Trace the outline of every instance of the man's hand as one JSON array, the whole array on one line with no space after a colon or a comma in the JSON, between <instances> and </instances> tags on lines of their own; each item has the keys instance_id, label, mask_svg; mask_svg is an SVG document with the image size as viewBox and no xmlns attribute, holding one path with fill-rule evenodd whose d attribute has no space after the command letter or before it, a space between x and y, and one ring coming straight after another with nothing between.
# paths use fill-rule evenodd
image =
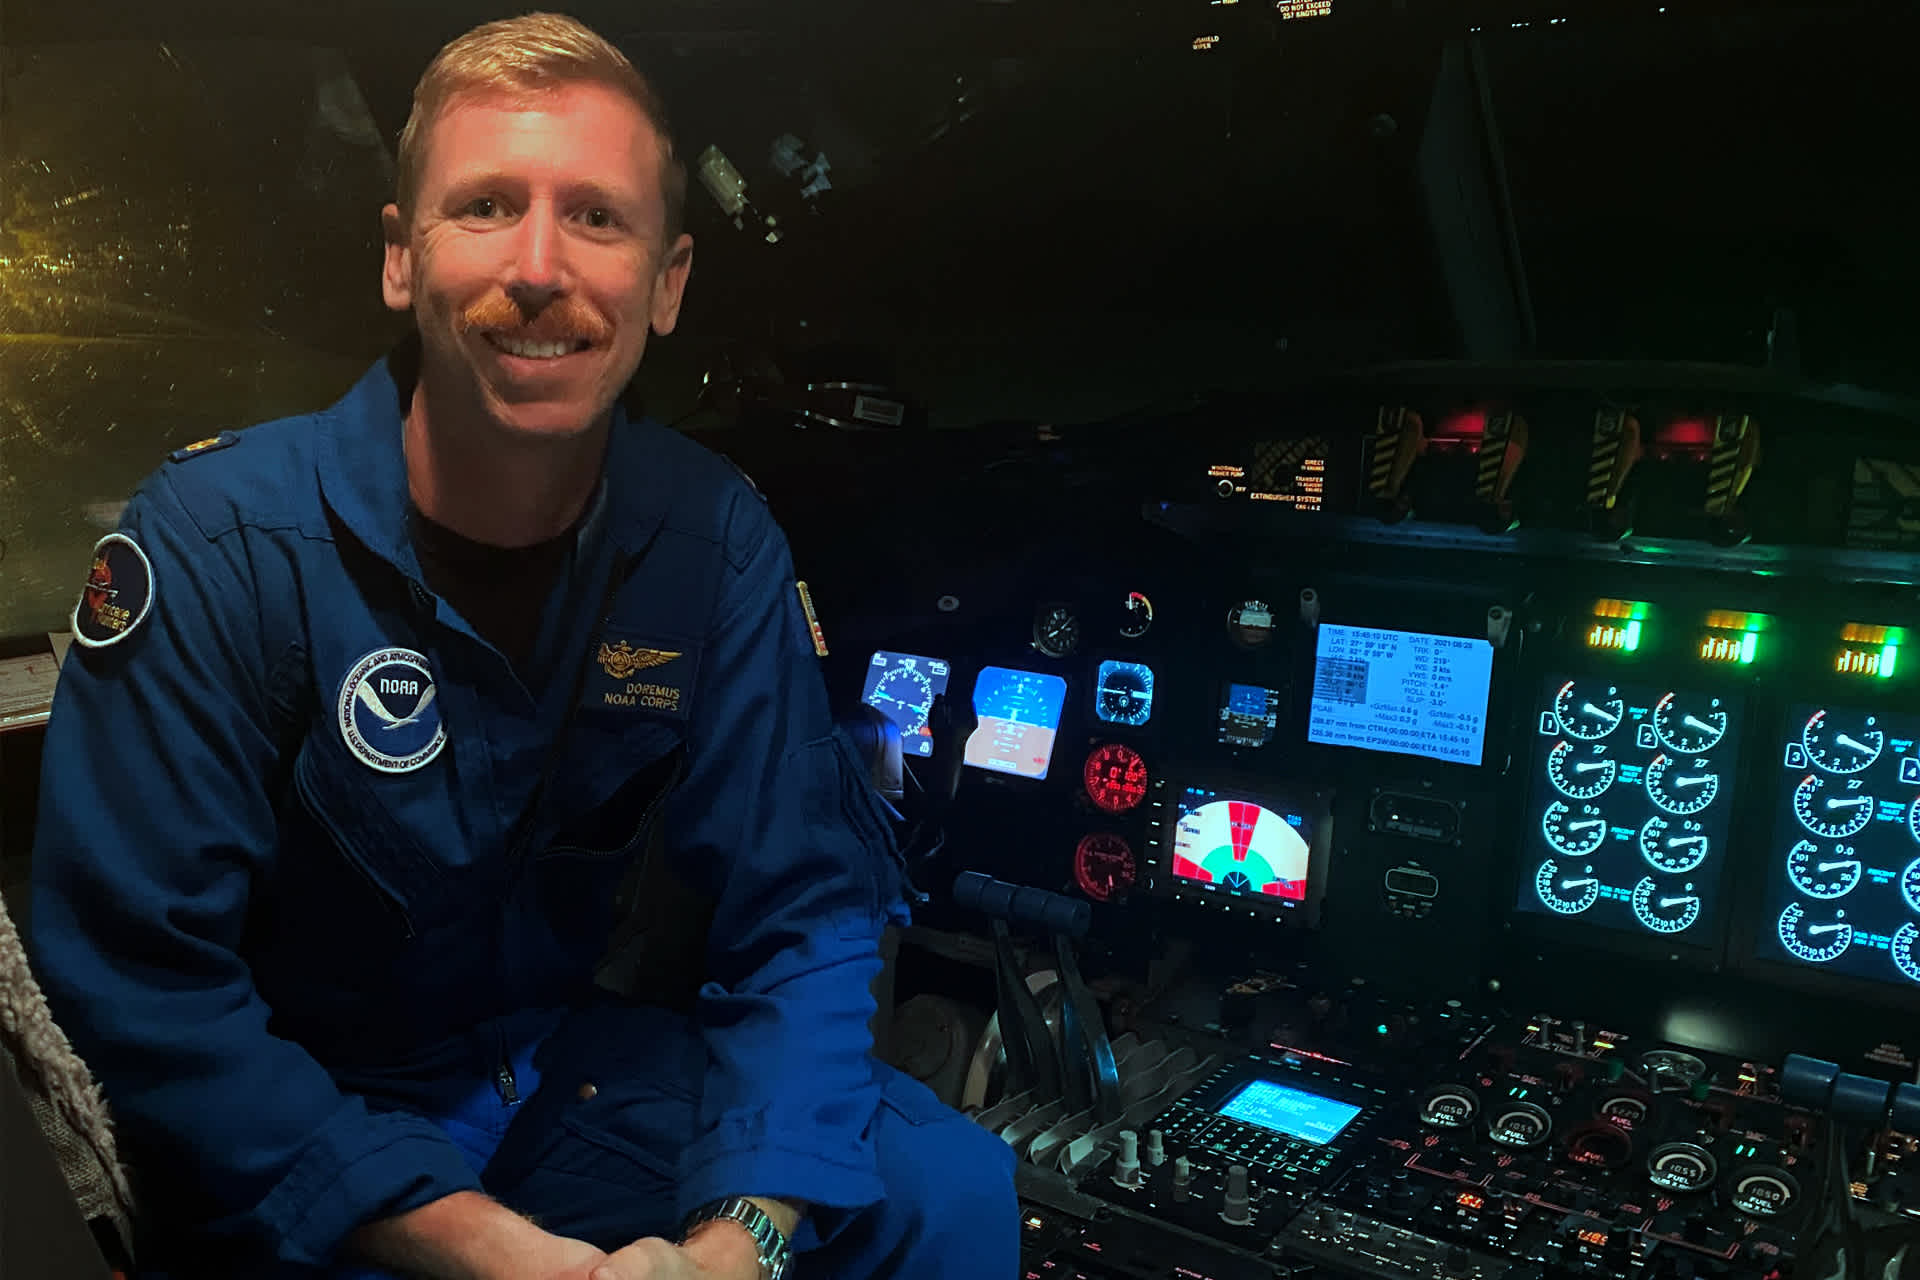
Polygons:
<instances>
[{"instance_id":1,"label":"man's hand","mask_svg":"<svg viewBox=\"0 0 1920 1280\"><path fill-rule=\"evenodd\" d=\"M606 1257L604 1261L565 1276L563 1280L760 1280L761 1268L752 1236L744 1230L726 1228L722 1222L698 1231L683 1246L658 1238L644 1238Z\"/></svg>"}]
</instances>

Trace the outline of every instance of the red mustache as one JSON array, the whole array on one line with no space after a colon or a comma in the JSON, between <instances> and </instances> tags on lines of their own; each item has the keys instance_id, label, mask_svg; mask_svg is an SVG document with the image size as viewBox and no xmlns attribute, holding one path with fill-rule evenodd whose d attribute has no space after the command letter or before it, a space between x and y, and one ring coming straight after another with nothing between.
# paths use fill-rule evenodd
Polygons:
<instances>
[{"instance_id":1,"label":"red mustache","mask_svg":"<svg viewBox=\"0 0 1920 1280\"><path fill-rule=\"evenodd\" d=\"M492 332L523 341L573 343L583 340L599 346L611 336L611 326L578 298L564 297L556 299L530 318L520 305L504 295L496 293L481 299L460 314L459 323L463 332Z\"/></svg>"}]
</instances>

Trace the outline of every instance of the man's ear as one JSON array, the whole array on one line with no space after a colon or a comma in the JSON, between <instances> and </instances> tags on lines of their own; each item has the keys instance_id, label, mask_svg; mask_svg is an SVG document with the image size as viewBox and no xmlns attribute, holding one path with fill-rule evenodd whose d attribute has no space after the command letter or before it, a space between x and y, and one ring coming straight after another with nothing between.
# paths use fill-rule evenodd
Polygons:
<instances>
[{"instance_id":1,"label":"man's ear","mask_svg":"<svg viewBox=\"0 0 1920 1280\"><path fill-rule=\"evenodd\" d=\"M385 304L393 311L407 311L412 307L412 257L408 222L395 203L389 203L382 209L381 216L384 246L383 253L382 289Z\"/></svg>"},{"instance_id":2,"label":"man's ear","mask_svg":"<svg viewBox=\"0 0 1920 1280\"><path fill-rule=\"evenodd\" d=\"M666 259L653 294L650 319L652 332L665 337L675 328L685 289L690 274L693 252L693 238L683 233Z\"/></svg>"}]
</instances>

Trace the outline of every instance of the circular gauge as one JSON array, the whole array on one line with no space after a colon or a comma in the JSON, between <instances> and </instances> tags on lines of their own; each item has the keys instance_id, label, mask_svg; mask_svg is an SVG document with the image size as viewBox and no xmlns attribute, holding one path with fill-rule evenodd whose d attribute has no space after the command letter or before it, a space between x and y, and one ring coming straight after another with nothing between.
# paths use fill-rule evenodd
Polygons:
<instances>
[{"instance_id":1,"label":"circular gauge","mask_svg":"<svg viewBox=\"0 0 1920 1280\"><path fill-rule=\"evenodd\" d=\"M1267 644L1272 638L1274 621L1272 611L1264 601L1249 600L1233 607L1229 612L1227 622L1229 636L1236 644L1249 649L1257 649Z\"/></svg>"},{"instance_id":2,"label":"circular gauge","mask_svg":"<svg viewBox=\"0 0 1920 1280\"><path fill-rule=\"evenodd\" d=\"M1089 898L1104 903L1123 896L1136 880L1136 865L1133 852L1125 840L1115 834L1093 833L1085 836L1079 841L1074 854L1074 872L1076 883Z\"/></svg>"},{"instance_id":3,"label":"circular gauge","mask_svg":"<svg viewBox=\"0 0 1920 1280\"><path fill-rule=\"evenodd\" d=\"M1844 920L1845 910L1834 911L1832 918L1809 916L1801 903L1788 904L1778 919L1777 932L1781 944L1791 955L1810 963L1827 963L1841 956L1852 943L1853 926Z\"/></svg>"},{"instance_id":4,"label":"circular gauge","mask_svg":"<svg viewBox=\"0 0 1920 1280\"><path fill-rule=\"evenodd\" d=\"M1144 636L1151 627L1154 617L1153 602L1142 592L1130 591L1125 601L1119 631L1123 637L1134 639Z\"/></svg>"},{"instance_id":5,"label":"circular gauge","mask_svg":"<svg viewBox=\"0 0 1920 1280\"><path fill-rule=\"evenodd\" d=\"M1907 823L1910 834L1916 842L1920 842L1920 798L1917 798L1909 808L1907 818Z\"/></svg>"},{"instance_id":6,"label":"circular gauge","mask_svg":"<svg viewBox=\"0 0 1920 1280\"><path fill-rule=\"evenodd\" d=\"M1707 1071L1706 1062L1693 1054L1673 1049L1655 1049L1644 1052L1639 1059L1640 1071L1651 1080L1657 1080L1663 1083L1691 1084L1705 1078Z\"/></svg>"},{"instance_id":7,"label":"circular gauge","mask_svg":"<svg viewBox=\"0 0 1920 1280\"><path fill-rule=\"evenodd\" d=\"M1656 870L1672 874L1686 874L1702 864L1710 853L1710 841L1697 822L1685 821L1676 824L1657 814L1643 825L1638 835L1638 847L1645 861Z\"/></svg>"},{"instance_id":8,"label":"circular gauge","mask_svg":"<svg viewBox=\"0 0 1920 1280\"><path fill-rule=\"evenodd\" d=\"M1904 868L1901 874L1899 884L1901 894L1910 910L1920 914L1920 859L1916 859Z\"/></svg>"},{"instance_id":9,"label":"circular gauge","mask_svg":"<svg viewBox=\"0 0 1920 1280\"><path fill-rule=\"evenodd\" d=\"M1507 1101L1500 1104L1489 1120L1487 1137L1493 1142L1508 1147L1531 1147L1545 1141L1552 1132L1552 1117L1543 1108L1528 1102Z\"/></svg>"},{"instance_id":10,"label":"circular gauge","mask_svg":"<svg viewBox=\"0 0 1920 1280\"><path fill-rule=\"evenodd\" d=\"M1731 1202L1736 1211L1755 1217L1774 1217L1784 1213L1798 1202L1801 1194L1797 1180L1783 1170L1766 1166L1747 1166L1734 1175Z\"/></svg>"},{"instance_id":11,"label":"circular gauge","mask_svg":"<svg viewBox=\"0 0 1920 1280\"><path fill-rule=\"evenodd\" d=\"M1471 1089L1456 1085L1440 1085L1428 1089L1421 1097L1418 1114L1419 1122L1432 1128L1455 1130L1470 1127L1480 1111L1478 1097Z\"/></svg>"},{"instance_id":12,"label":"circular gauge","mask_svg":"<svg viewBox=\"0 0 1920 1280\"><path fill-rule=\"evenodd\" d=\"M1803 827L1816 836L1834 840L1847 839L1858 833L1872 817L1873 798L1864 792L1844 791L1829 795L1830 781L1817 774L1808 774L1797 786L1793 799L1793 810Z\"/></svg>"},{"instance_id":13,"label":"circular gauge","mask_svg":"<svg viewBox=\"0 0 1920 1280\"><path fill-rule=\"evenodd\" d=\"M866 701L898 724L903 738L911 741L921 735L925 729L935 695L930 675L916 665L894 665L880 675Z\"/></svg>"},{"instance_id":14,"label":"circular gauge","mask_svg":"<svg viewBox=\"0 0 1920 1280\"><path fill-rule=\"evenodd\" d=\"M1154 687L1154 673L1142 663L1107 661L1099 665L1095 707L1097 717L1106 722L1137 727L1146 724L1152 714Z\"/></svg>"},{"instance_id":15,"label":"circular gauge","mask_svg":"<svg viewBox=\"0 0 1920 1280\"><path fill-rule=\"evenodd\" d=\"M1698 813L1712 804L1718 793L1719 776L1705 767L1707 761L1697 758L1685 763L1663 753L1656 756L1646 767L1646 786L1650 798L1657 807L1671 814L1682 815Z\"/></svg>"},{"instance_id":16,"label":"circular gauge","mask_svg":"<svg viewBox=\"0 0 1920 1280\"><path fill-rule=\"evenodd\" d=\"M1690 882L1662 889L1652 877L1643 877L1632 890L1631 902L1636 918L1648 929L1657 933L1673 934L1682 932L1698 921L1702 902Z\"/></svg>"},{"instance_id":17,"label":"circular gauge","mask_svg":"<svg viewBox=\"0 0 1920 1280\"><path fill-rule=\"evenodd\" d=\"M1625 702L1615 687L1568 680L1555 695L1553 709L1561 730L1570 737L1583 741L1596 741L1605 737L1620 725L1625 715Z\"/></svg>"},{"instance_id":18,"label":"circular gauge","mask_svg":"<svg viewBox=\"0 0 1920 1280\"><path fill-rule=\"evenodd\" d=\"M1656 1147L1648 1156L1648 1176L1651 1183L1664 1191L1686 1194L1700 1193L1711 1187L1717 1175L1717 1162L1707 1150L1692 1143L1674 1142Z\"/></svg>"},{"instance_id":19,"label":"circular gauge","mask_svg":"<svg viewBox=\"0 0 1920 1280\"><path fill-rule=\"evenodd\" d=\"M1118 742L1098 746L1088 757L1083 768L1083 780L1089 796L1097 807L1109 813L1120 814L1136 808L1145 798L1149 782L1148 771L1140 753Z\"/></svg>"},{"instance_id":20,"label":"circular gauge","mask_svg":"<svg viewBox=\"0 0 1920 1280\"><path fill-rule=\"evenodd\" d=\"M1920 926L1910 920L1897 930L1890 942L1890 953L1894 963L1903 975L1915 983L1920 983Z\"/></svg>"},{"instance_id":21,"label":"circular gauge","mask_svg":"<svg viewBox=\"0 0 1920 1280\"><path fill-rule=\"evenodd\" d=\"M1717 697L1705 698L1669 692L1656 705L1652 714L1652 724L1659 741L1670 750L1683 755L1696 755L1712 750L1720 741L1728 728L1728 714Z\"/></svg>"},{"instance_id":22,"label":"circular gauge","mask_svg":"<svg viewBox=\"0 0 1920 1280\"><path fill-rule=\"evenodd\" d=\"M1533 878L1536 894L1544 905L1556 913L1566 915L1580 914L1592 907L1599 897L1600 885L1590 866L1581 866L1577 872L1562 869L1554 859L1549 858L1541 864Z\"/></svg>"},{"instance_id":23,"label":"circular gauge","mask_svg":"<svg viewBox=\"0 0 1920 1280\"><path fill-rule=\"evenodd\" d=\"M1604 793L1614 782L1618 769L1617 762L1611 757L1600 754L1605 748L1578 748L1564 740L1555 744L1549 753L1546 767L1549 780L1561 793L1571 799L1591 800Z\"/></svg>"},{"instance_id":24,"label":"circular gauge","mask_svg":"<svg viewBox=\"0 0 1920 1280\"><path fill-rule=\"evenodd\" d=\"M1548 843L1559 852L1573 858L1584 857L1598 848L1606 839L1607 825L1597 805L1583 804L1576 810L1563 801L1555 800L1549 804L1542 818L1542 831Z\"/></svg>"},{"instance_id":25,"label":"circular gauge","mask_svg":"<svg viewBox=\"0 0 1920 1280\"><path fill-rule=\"evenodd\" d=\"M1787 872L1794 886L1811 897L1826 900L1843 897L1857 887L1862 877L1863 865L1848 846L1837 846L1831 856L1822 856L1814 843L1803 839L1796 843L1787 856Z\"/></svg>"},{"instance_id":26,"label":"circular gauge","mask_svg":"<svg viewBox=\"0 0 1920 1280\"><path fill-rule=\"evenodd\" d=\"M1634 1095L1617 1095L1602 1102L1598 1109L1598 1114L1613 1123L1631 1129L1644 1122L1648 1113L1648 1106L1646 1100Z\"/></svg>"},{"instance_id":27,"label":"circular gauge","mask_svg":"<svg viewBox=\"0 0 1920 1280\"><path fill-rule=\"evenodd\" d=\"M1835 714L1823 709L1814 713L1803 728L1802 743L1814 765L1827 773L1843 775L1857 774L1870 766L1879 758L1884 746L1884 735L1873 715Z\"/></svg>"},{"instance_id":28,"label":"circular gauge","mask_svg":"<svg viewBox=\"0 0 1920 1280\"><path fill-rule=\"evenodd\" d=\"M1046 604L1036 610L1032 632L1032 644L1038 651L1050 657L1061 658L1068 656L1077 650L1080 638L1080 623L1077 613L1072 606L1065 604Z\"/></svg>"},{"instance_id":29,"label":"circular gauge","mask_svg":"<svg viewBox=\"0 0 1920 1280\"><path fill-rule=\"evenodd\" d=\"M1576 1163L1600 1168L1615 1169L1622 1168L1631 1161L1633 1146L1632 1138L1624 1129L1604 1121L1594 1121L1582 1126L1568 1135L1566 1145L1568 1158Z\"/></svg>"}]
</instances>

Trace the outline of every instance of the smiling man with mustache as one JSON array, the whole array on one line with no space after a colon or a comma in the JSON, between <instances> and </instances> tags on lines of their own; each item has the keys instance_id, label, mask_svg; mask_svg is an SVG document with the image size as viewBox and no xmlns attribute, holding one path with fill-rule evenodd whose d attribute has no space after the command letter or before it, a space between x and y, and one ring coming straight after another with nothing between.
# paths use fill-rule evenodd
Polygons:
<instances>
[{"instance_id":1,"label":"smiling man with mustache","mask_svg":"<svg viewBox=\"0 0 1920 1280\"><path fill-rule=\"evenodd\" d=\"M653 90L617 50L570 18L536 14L479 27L444 48L422 78L401 143L397 199L384 210L383 294L419 331L330 408L183 447L144 484L93 558L115 598L83 592L47 738L35 856L35 960L56 1014L103 1083L137 1182L142 1273L186 1277L759 1278L1012 1277L1019 1225L1009 1148L873 1057L867 1029L882 928L905 917L900 855L861 765L832 720L784 537L747 481L700 446L617 407L650 337L673 331L693 257L681 220L686 180Z\"/></svg>"}]
</instances>

